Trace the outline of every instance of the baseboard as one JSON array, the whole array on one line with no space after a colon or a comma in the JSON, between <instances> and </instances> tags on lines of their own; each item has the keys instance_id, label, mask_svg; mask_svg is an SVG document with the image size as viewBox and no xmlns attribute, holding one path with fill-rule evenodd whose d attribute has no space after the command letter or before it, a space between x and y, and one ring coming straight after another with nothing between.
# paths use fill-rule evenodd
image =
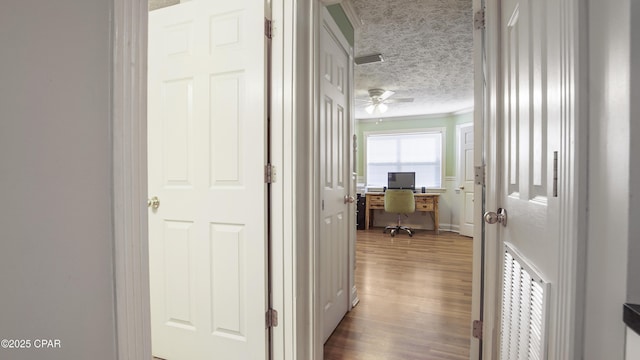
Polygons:
<instances>
[{"instance_id":1,"label":"baseboard","mask_svg":"<svg viewBox=\"0 0 640 360\"><path fill-rule=\"evenodd\" d=\"M357 293L357 289L355 285L354 285L351 290L351 307L354 308L359 302L359 298Z\"/></svg>"},{"instance_id":2,"label":"baseboard","mask_svg":"<svg viewBox=\"0 0 640 360\"><path fill-rule=\"evenodd\" d=\"M451 232L460 233L459 225L445 224L440 224L439 229L441 231L447 231ZM428 227L416 226L418 225L404 223L406 224L402 224L408 226L413 229L418 230L432 231L434 230L432 226ZM381 229L385 227L386 225L385 226L381 226L376 224L371 228L377 228Z\"/></svg>"},{"instance_id":3,"label":"baseboard","mask_svg":"<svg viewBox=\"0 0 640 360\"><path fill-rule=\"evenodd\" d=\"M459 225L447 224L440 224L439 228L440 228L441 231L448 231L458 233L460 233Z\"/></svg>"}]
</instances>

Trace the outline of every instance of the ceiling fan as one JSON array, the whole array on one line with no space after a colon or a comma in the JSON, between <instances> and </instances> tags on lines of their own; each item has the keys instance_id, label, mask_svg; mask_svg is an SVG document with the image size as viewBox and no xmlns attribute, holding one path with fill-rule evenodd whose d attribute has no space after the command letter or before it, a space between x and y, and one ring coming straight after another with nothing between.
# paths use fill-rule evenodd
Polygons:
<instances>
[{"instance_id":1,"label":"ceiling fan","mask_svg":"<svg viewBox=\"0 0 640 360\"><path fill-rule=\"evenodd\" d=\"M366 106L365 111L369 114L378 113L382 114L388 110L387 104L394 103L409 102L413 102L414 98L399 98L389 99L396 93L394 91L379 89L370 89L368 91L370 99L365 101Z\"/></svg>"}]
</instances>

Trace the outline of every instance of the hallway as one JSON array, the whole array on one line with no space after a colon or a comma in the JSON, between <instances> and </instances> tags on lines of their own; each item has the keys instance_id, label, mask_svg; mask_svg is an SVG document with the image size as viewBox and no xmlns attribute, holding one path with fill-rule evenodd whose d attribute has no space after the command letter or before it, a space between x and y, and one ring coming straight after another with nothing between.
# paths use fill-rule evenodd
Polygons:
<instances>
[{"instance_id":1,"label":"hallway","mask_svg":"<svg viewBox=\"0 0 640 360\"><path fill-rule=\"evenodd\" d=\"M356 360L430 359L439 360L468 359L471 319L472 239L448 231L435 236L432 231L418 231L412 238L403 233L393 238L377 229L357 231L356 282L360 303L345 317L324 346L325 360Z\"/></svg>"}]
</instances>

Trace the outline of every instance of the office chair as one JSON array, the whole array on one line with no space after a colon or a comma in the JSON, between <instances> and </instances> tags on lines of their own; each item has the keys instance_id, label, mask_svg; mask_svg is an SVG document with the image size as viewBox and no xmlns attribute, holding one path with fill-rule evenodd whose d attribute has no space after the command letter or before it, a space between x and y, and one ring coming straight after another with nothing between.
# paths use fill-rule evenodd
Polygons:
<instances>
[{"instance_id":1,"label":"office chair","mask_svg":"<svg viewBox=\"0 0 640 360\"><path fill-rule=\"evenodd\" d=\"M389 189L385 192L384 203L385 212L396 213L398 214L396 226L387 226L384 231L385 233L389 230L392 237L401 230L406 231L411 238L413 235L413 231L411 228L401 225L401 216L415 212L415 198L412 190L399 190Z\"/></svg>"}]
</instances>

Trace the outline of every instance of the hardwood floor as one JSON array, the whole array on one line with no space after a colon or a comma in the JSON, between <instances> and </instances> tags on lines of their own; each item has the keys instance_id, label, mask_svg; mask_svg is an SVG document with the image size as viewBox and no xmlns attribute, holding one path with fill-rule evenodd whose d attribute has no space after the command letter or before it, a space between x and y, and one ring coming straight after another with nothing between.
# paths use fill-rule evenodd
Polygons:
<instances>
[{"instance_id":1,"label":"hardwood floor","mask_svg":"<svg viewBox=\"0 0 640 360\"><path fill-rule=\"evenodd\" d=\"M345 317L324 346L325 360L355 360L432 359L436 360L469 359L471 313L472 239L446 231L437 236L430 231L419 231L411 238L404 233L392 238L377 228L357 231L356 282L360 303Z\"/></svg>"},{"instance_id":2,"label":"hardwood floor","mask_svg":"<svg viewBox=\"0 0 640 360\"><path fill-rule=\"evenodd\" d=\"M432 231L418 231L412 238L403 233L392 238L379 228L357 231L356 282L360 303L345 317L324 346L324 360L467 360L469 356L472 264L472 239L449 232L434 235Z\"/></svg>"}]
</instances>

